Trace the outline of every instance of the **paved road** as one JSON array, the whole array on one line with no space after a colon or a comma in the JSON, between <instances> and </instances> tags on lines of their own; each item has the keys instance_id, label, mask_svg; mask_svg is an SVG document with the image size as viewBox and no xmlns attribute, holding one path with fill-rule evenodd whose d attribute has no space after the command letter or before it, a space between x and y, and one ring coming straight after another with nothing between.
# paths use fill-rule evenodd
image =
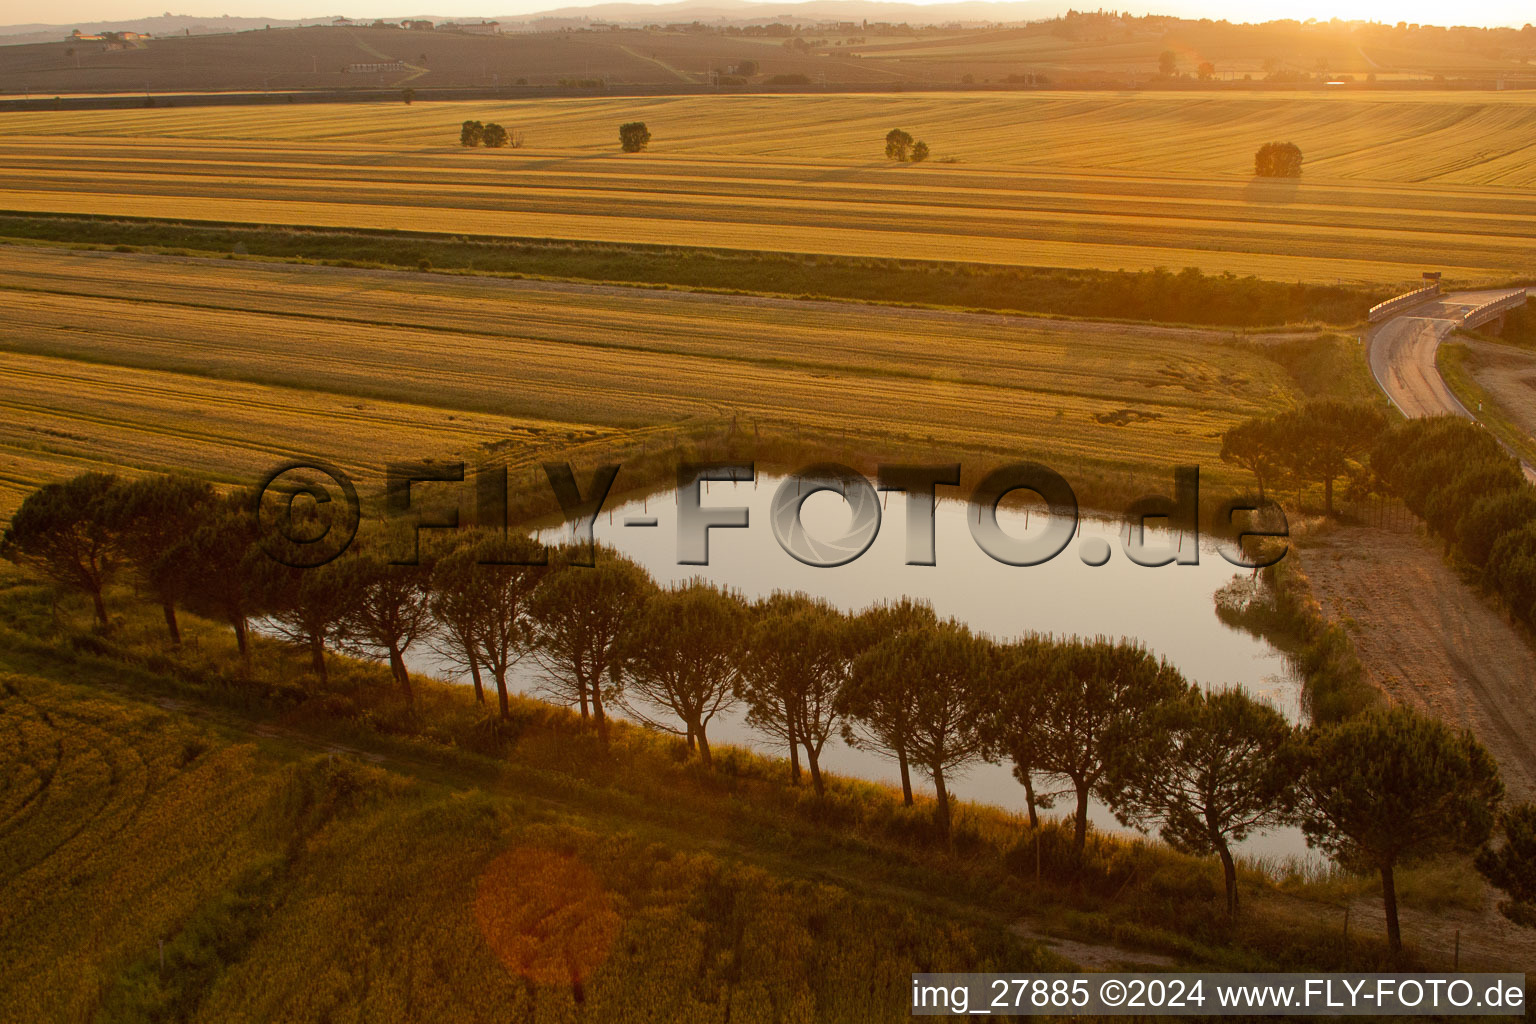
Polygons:
<instances>
[{"instance_id":1,"label":"paved road","mask_svg":"<svg viewBox=\"0 0 1536 1024\"><path fill-rule=\"evenodd\" d=\"M1487 301L1510 294L1511 289L1453 293L1430 300L1371 328L1367 336L1369 363L1376 381L1396 407L1409 418L1448 414L1475 418L1453 395L1440 376L1435 366L1435 353L1441 341L1460 325L1462 317L1473 308Z\"/></svg>"},{"instance_id":2,"label":"paved road","mask_svg":"<svg viewBox=\"0 0 1536 1024\"><path fill-rule=\"evenodd\" d=\"M1370 328L1366 336L1368 359L1373 376L1392 403L1408 418L1453 414L1476 420L1476 416L1455 397L1438 372L1435 360L1437 347L1458 326L1466 313L1482 303L1510 294L1519 288L1452 293L1435 298ZM1536 468L1522 461L1522 467L1528 479L1536 483Z\"/></svg>"}]
</instances>

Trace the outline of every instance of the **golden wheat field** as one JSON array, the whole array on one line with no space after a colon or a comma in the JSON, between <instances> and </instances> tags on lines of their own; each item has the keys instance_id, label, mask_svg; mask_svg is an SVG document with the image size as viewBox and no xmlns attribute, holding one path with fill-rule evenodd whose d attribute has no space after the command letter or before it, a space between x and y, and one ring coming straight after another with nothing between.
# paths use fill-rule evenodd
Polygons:
<instances>
[{"instance_id":1,"label":"golden wheat field","mask_svg":"<svg viewBox=\"0 0 1536 1024\"><path fill-rule=\"evenodd\" d=\"M490 451L516 465L550 449L599 444L661 426L735 420L741 429L843 436L873 449L903 443L1113 466L1158 467L1215 460L1221 430L1243 417L1293 401L1293 382L1283 369L1221 332L1032 320L1000 316L455 276L0 246L0 375L1 380L0 471L7 507L31 486L81 467L145 470L185 466L221 479L247 478L296 453L322 457L365 472L392 458L472 458Z\"/></svg>"},{"instance_id":2,"label":"golden wheat field","mask_svg":"<svg viewBox=\"0 0 1536 1024\"><path fill-rule=\"evenodd\" d=\"M280 725L259 729L213 710L195 718L179 700L162 707L118 689L124 669L48 648L43 673L0 671L0 894L7 912L0 938L0 1020L11 1021L172 1020L216 1022L294 1020L577 1021L899 1019L910 973L934 962L959 971L1043 968L1046 958L969 905L962 918L890 900L890 891L761 853L761 868L723 799L679 812L683 801L613 800L542 765L531 771L489 762L413 774L411 765L332 746ZM6 668L28 643L7 627ZM218 631L194 626L202 650L220 645ZM709 832L694 827L707 811L715 814Z\"/></svg>"},{"instance_id":3,"label":"golden wheat field","mask_svg":"<svg viewBox=\"0 0 1536 1024\"><path fill-rule=\"evenodd\" d=\"M1198 268L1282 280L1396 282L1414 279L1427 263L1462 281L1536 274L1536 97L1529 93L1195 94L1030 93L994 94L592 98L513 103L439 103L25 112L0 114L0 208L32 212L82 212L293 225L380 227L434 232L632 242L1097 269ZM1254 180L1251 160L1259 143L1296 141L1307 158L1302 181ZM464 150L455 144L464 119L496 120L523 133L527 145L519 150ZM931 145L934 159L920 166L884 160L883 134L900 126ZM618 153L617 124L644 119L654 136L646 154Z\"/></svg>"}]
</instances>

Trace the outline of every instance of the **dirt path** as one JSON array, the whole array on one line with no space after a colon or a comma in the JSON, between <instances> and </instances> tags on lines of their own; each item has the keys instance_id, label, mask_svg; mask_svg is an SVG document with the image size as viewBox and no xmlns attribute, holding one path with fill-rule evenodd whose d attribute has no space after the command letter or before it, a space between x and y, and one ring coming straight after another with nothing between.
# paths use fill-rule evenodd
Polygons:
<instances>
[{"instance_id":1,"label":"dirt path","mask_svg":"<svg viewBox=\"0 0 1536 1024\"><path fill-rule=\"evenodd\" d=\"M1049 935L1034 928L1026 920L1013 925L1011 930L1022 938L1039 943L1052 953L1074 963L1080 968L1089 970L1164 969L1179 966L1174 958L1159 954L1139 952L1107 944L1093 943Z\"/></svg>"},{"instance_id":2,"label":"dirt path","mask_svg":"<svg viewBox=\"0 0 1536 1024\"><path fill-rule=\"evenodd\" d=\"M1448 568L1435 544L1412 530L1347 527L1311 539L1297 551L1325 615L1347 623L1371 681L1394 699L1425 711L1453 725L1470 728L1498 759L1511 799L1536 799L1536 653L1518 630Z\"/></svg>"},{"instance_id":3,"label":"dirt path","mask_svg":"<svg viewBox=\"0 0 1536 1024\"><path fill-rule=\"evenodd\" d=\"M1463 337L1456 340L1468 348L1470 355L1463 367L1512 422L1529 436L1536 439L1536 350Z\"/></svg>"}]
</instances>

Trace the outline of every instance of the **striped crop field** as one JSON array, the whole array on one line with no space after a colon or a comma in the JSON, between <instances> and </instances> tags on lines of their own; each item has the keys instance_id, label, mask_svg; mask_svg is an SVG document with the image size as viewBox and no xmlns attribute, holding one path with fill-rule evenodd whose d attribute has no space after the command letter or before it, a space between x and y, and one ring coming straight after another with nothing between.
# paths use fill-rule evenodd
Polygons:
<instances>
[{"instance_id":1,"label":"striped crop field","mask_svg":"<svg viewBox=\"0 0 1536 1024\"><path fill-rule=\"evenodd\" d=\"M1031 320L1001 316L499 279L0 246L0 480L0 503L11 509L25 489L85 467L139 471L183 467L223 480L251 479L276 462L301 454L334 459L376 486L380 465L390 459L500 457L513 465L662 428L728 421L779 436L798 431L853 439L870 451L903 444L1116 469L1157 469L1194 461L1221 475L1218 434L1237 420L1296 400L1291 376L1228 332Z\"/></svg>"},{"instance_id":2,"label":"striped crop field","mask_svg":"<svg viewBox=\"0 0 1536 1024\"><path fill-rule=\"evenodd\" d=\"M1113 270L1189 266L1285 281L1394 283L1414 279L1428 265L1467 282L1536 275L1536 95L1528 93L1137 94L1023 92L995 94L591 98L531 101L24 112L0 113L0 209L605 241ZM1306 165L1300 182L1253 179L1253 151L1263 142L1289 140L1302 148ZM525 134L519 150L464 150L455 144L464 119L495 120ZM883 134L899 126L931 145L934 159L920 166L884 160ZM618 153L617 124L644 119L654 138L646 154Z\"/></svg>"}]
</instances>

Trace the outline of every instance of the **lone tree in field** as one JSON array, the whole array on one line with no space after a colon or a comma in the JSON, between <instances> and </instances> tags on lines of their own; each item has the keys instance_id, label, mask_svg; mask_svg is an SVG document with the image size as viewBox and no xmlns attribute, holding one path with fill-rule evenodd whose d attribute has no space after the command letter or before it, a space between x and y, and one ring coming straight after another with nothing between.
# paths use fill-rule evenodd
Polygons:
<instances>
[{"instance_id":1,"label":"lone tree in field","mask_svg":"<svg viewBox=\"0 0 1536 1024\"><path fill-rule=\"evenodd\" d=\"M1297 178L1301 176L1302 164L1302 153L1294 143L1287 142L1283 143L1270 142L1261 146L1255 154L1255 175L1262 177Z\"/></svg>"},{"instance_id":2,"label":"lone tree in field","mask_svg":"<svg viewBox=\"0 0 1536 1024\"><path fill-rule=\"evenodd\" d=\"M484 140L485 127L480 121L466 120L461 124L461 146L473 148L481 145Z\"/></svg>"},{"instance_id":3,"label":"lone tree in field","mask_svg":"<svg viewBox=\"0 0 1536 1024\"><path fill-rule=\"evenodd\" d=\"M181 640L175 605L184 599L185 574L176 560L167 557L174 547L198 527L216 501L215 493L207 483L182 475L165 475L134 480L115 489L108 504L109 516L121 550L145 589L159 601L172 643L179 644Z\"/></svg>"},{"instance_id":4,"label":"lone tree in field","mask_svg":"<svg viewBox=\"0 0 1536 1024\"><path fill-rule=\"evenodd\" d=\"M1509 809L1501 815L1499 824L1503 839L1502 846L1485 848L1478 856L1476 866L1488 881L1507 895L1508 899L1499 904L1500 911L1509 920L1526 927L1536 927L1536 804L1526 803Z\"/></svg>"},{"instance_id":5,"label":"lone tree in field","mask_svg":"<svg viewBox=\"0 0 1536 1024\"><path fill-rule=\"evenodd\" d=\"M712 766L706 728L715 715L735 704L742 643L747 614L743 601L733 593L722 592L698 580L681 587L656 593L634 619L625 643L622 669L626 677L624 705L640 718L687 737L690 750L696 749L705 768ZM646 710L668 711L682 722L681 730L647 716Z\"/></svg>"},{"instance_id":6,"label":"lone tree in field","mask_svg":"<svg viewBox=\"0 0 1536 1024\"><path fill-rule=\"evenodd\" d=\"M1211 62L1206 61L1198 64L1197 69L1197 76L1200 81L1209 81L1215 78L1216 70L1215 65Z\"/></svg>"},{"instance_id":7,"label":"lone tree in field","mask_svg":"<svg viewBox=\"0 0 1536 1024\"><path fill-rule=\"evenodd\" d=\"M888 638L860 656L853 666L853 677L862 688L910 688L912 697L904 747L910 760L926 768L936 791L935 824L943 842L950 843L952 823L947 778L953 773L982 758L987 746L983 725L989 697L987 690L997 656L993 646L953 620Z\"/></svg>"},{"instance_id":8,"label":"lone tree in field","mask_svg":"<svg viewBox=\"0 0 1536 1024\"><path fill-rule=\"evenodd\" d=\"M416 93L413 87L407 87L402 90L402 99L405 105L411 105L415 99Z\"/></svg>"},{"instance_id":9,"label":"lone tree in field","mask_svg":"<svg viewBox=\"0 0 1536 1024\"><path fill-rule=\"evenodd\" d=\"M1255 832L1285 824L1294 817L1294 767L1286 757L1293 739L1293 729L1278 712L1237 690L1209 693L1193 688L1181 699L1156 710L1136 739L1134 756L1119 758L1108 782L1120 820L1143 829L1157 824L1161 837L1177 850L1199 856L1218 856L1222 864L1228 915L1236 916L1239 901L1235 863L1230 847Z\"/></svg>"},{"instance_id":10,"label":"lone tree in field","mask_svg":"<svg viewBox=\"0 0 1536 1024\"><path fill-rule=\"evenodd\" d=\"M635 153L645 151L652 136L645 123L636 121L622 124L619 129L619 133L622 152Z\"/></svg>"},{"instance_id":11,"label":"lone tree in field","mask_svg":"<svg viewBox=\"0 0 1536 1024\"><path fill-rule=\"evenodd\" d=\"M1176 71L1178 58L1176 52L1171 50L1165 50L1160 53L1159 58L1159 72L1162 77L1172 77Z\"/></svg>"},{"instance_id":12,"label":"lone tree in field","mask_svg":"<svg viewBox=\"0 0 1536 1024\"><path fill-rule=\"evenodd\" d=\"M1401 707L1366 713L1333 725L1315 729L1302 742L1300 784L1302 823L1309 843L1349 870L1380 872L1389 944L1395 954L1402 949L1394 874L1396 866L1445 852L1473 852L1490 837L1503 788L1493 759L1469 732L1454 733L1441 722Z\"/></svg>"},{"instance_id":13,"label":"lone tree in field","mask_svg":"<svg viewBox=\"0 0 1536 1024\"><path fill-rule=\"evenodd\" d=\"M498 123L489 123L484 126L482 138L483 144L489 148L502 148L508 145L510 137L506 129Z\"/></svg>"},{"instance_id":14,"label":"lone tree in field","mask_svg":"<svg viewBox=\"0 0 1536 1024\"><path fill-rule=\"evenodd\" d=\"M898 766L904 805L913 806L909 753L912 725L920 680L911 674L894 676L854 671L839 695L838 707L843 717L842 738L851 746L876 752L895 760ZM884 641L910 632L936 628L938 620L930 605L903 598L897 602L877 605L856 616L849 624L852 650L861 653Z\"/></svg>"},{"instance_id":15,"label":"lone tree in field","mask_svg":"<svg viewBox=\"0 0 1536 1024\"><path fill-rule=\"evenodd\" d=\"M885 138L885 154L888 159L904 162L909 160L911 147L915 144L913 136L901 129L891 129Z\"/></svg>"},{"instance_id":16,"label":"lone tree in field","mask_svg":"<svg viewBox=\"0 0 1536 1024\"><path fill-rule=\"evenodd\" d=\"M111 630L102 590L115 579L123 560L110 508L118 482L113 476L88 472L61 483L49 484L27 496L0 540L0 552L7 560L32 569L62 587L82 592L91 598L97 625L104 632Z\"/></svg>"},{"instance_id":17,"label":"lone tree in field","mask_svg":"<svg viewBox=\"0 0 1536 1024\"><path fill-rule=\"evenodd\" d=\"M910 161L915 163L924 161L930 156L930 148L926 142L919 140L913 144L910 156Z\"/></svg>"},{"instance_id":18,"label":"lone tree in field","mask_svg":"<svg viewBox=\"0 0 1536 1024\"><path fill-rule=\"evenodd\" d=\"M590 706L601 744L608 744L607 699L621 690L620 649L626 630L658 588L643 568L615 553L603 550L592 567L568 566L556 568L534 594L529 606L534 628L534 654L547 676L543 691L568 704L579 704L585 720Z\"/></svg>"},{"instance_id":19,"label":"lone tree in field","mask_svg":"<svg viewBox=\"0 0 1536 1024\"><path fill-rule=\"evenodd\" d=\"M1043 654L1038 664L1043 694L1027 746L1032 766L1043 774L1069 782L1076 797L1074 817L1074 857L1079 864L1085 848L1090 795L1096 792L1112 801L1116 793L1105 779L1117 768L1117 759L1133 756L1134 740L1145 732L1151 716L1168 701L1182 697L1188 686L1177 671L1137 646L1100 639L1091 641L1073 640L1057 644Z\"/></svg>"}]
</instances>

